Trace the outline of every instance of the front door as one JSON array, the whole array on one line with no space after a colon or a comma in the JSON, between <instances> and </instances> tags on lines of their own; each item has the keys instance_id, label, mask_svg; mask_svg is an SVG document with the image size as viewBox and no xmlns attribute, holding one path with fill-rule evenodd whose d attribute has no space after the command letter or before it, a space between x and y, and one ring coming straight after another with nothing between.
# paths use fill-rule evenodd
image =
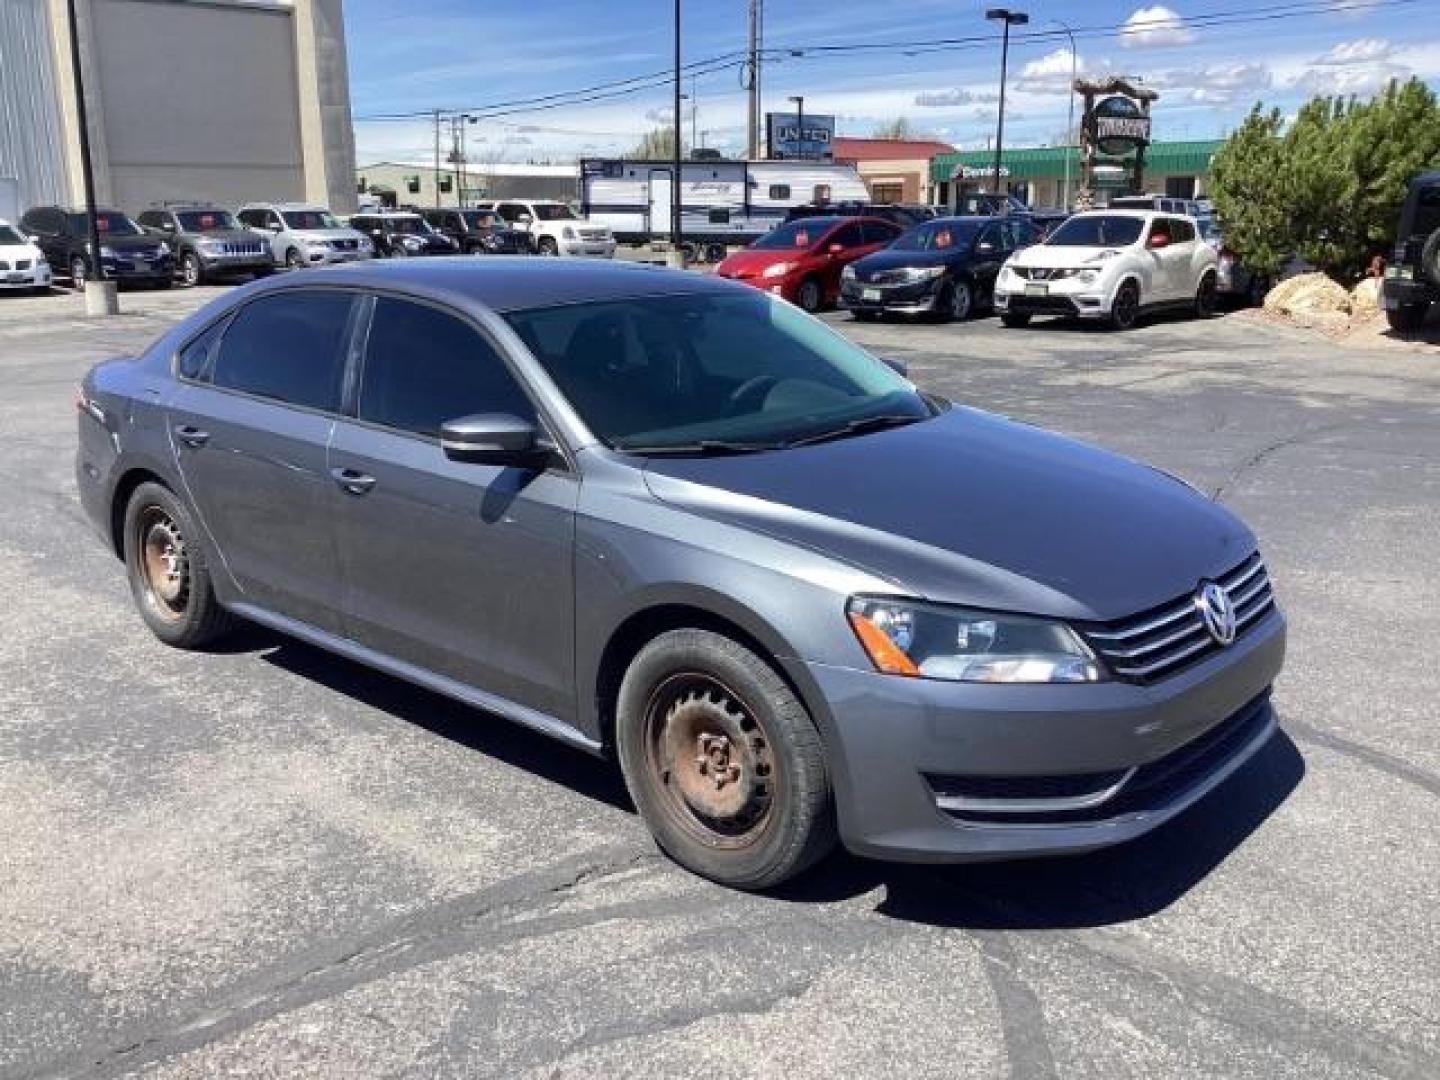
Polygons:
<instances>
[{"instance_id":1,"label":"front door","mask_svg":"<svg viewBox=\"0 0 1440 1080\"><path fill-rule=\"evenodd\" d=\"M338 423L328 463L343 493L339 530L348 636L385 654L555 716L570 718L574 711L573 538L579 478L564 468L520 469L451 461L441 450L437 433L442 422L478 413L508 413L535 421L536 411L492 342L472 325L446 309L383 296L373 303L354 418Z\"/></svg>"},{"instance_id":2,"label":"front door","mask_svg":"<svg viewBox=\"0 0 1440 1080\"><path fill-rule=\"evenodd\" d=\"M652 235L668 236L672 230L673 206L673 194L672 171L664 169L651 169L648 176L649 202L649 230Z\"/></svg>"},{"instance_id":3,"label":"front door","mask_svg":"<svg viewBox=\"0 0 1440 1080\"><path fill-rule=\"evenodd\" d=\"M332 290L297 290L261 297L245 305L223 331L216 328L184 350L181 387L166 405L171 443L188 494L245 602L334 633L339 630L340 585L333 528L339 493L326 468L327 449L341 400L352 293Z\"/></svg>"}]
</instances>

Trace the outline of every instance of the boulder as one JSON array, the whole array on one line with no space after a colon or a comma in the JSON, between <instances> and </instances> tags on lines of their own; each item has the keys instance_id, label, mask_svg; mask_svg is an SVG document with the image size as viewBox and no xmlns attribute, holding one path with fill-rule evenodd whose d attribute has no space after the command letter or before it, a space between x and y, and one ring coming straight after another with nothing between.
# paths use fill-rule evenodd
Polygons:
<instances>
[{"instance_id":1,"label":"boulder","mask_svg":"<svg viewBox=\"0 0 1440 1080\"><path fill-rule=\"evenodd\" d=\"M1284 280L1271 289L1264 301L1264 309L1288 315L1305 314L1347 314L1351 308L1351 298L1347 290L1322 273L1305 273Z\"/></svg>"}]
</instances>

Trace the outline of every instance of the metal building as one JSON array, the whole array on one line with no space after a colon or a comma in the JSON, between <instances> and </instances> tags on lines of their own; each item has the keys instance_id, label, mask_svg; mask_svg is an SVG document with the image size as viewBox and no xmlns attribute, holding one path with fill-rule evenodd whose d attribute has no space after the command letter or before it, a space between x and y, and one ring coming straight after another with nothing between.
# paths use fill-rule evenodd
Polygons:
<instances>
[{"instance_id":1,"label":"metal building","mask_svg":"<svg viewBox=\"0 0 1440 1080\"><path fill-rule=\"evenodd\" d=\"M311 200L345 212L355 209L354 156L341 0L76 0L98 202L132 212L161 200L197 198L232 206L250 200ZM82 203L83 193L66 0L0 0L0 193L10 188L21 208L44 203Z\"/></svg>"}]
</instances>

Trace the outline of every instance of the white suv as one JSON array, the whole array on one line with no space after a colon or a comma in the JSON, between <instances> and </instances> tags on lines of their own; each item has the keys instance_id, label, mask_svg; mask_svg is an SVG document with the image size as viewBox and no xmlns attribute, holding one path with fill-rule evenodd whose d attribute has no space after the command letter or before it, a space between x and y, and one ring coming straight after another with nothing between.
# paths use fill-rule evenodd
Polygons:
<instances>
[{"instance_id":1,"label":"white suv","mask_svg":"<svg viewBox=\"0 0 1440 1080\"><path fill-rule=\"evenodd\" d=\"M242 224L268 237L273 263L291 268L368 260L374 256L374 246L369 238L342 223L326 208L302 203L252 203L240 208L236 216Z\"/></svg>"},{"instance_id":2,"label":"white suv","mask_svg":"<svg viewBox=\"0 0 1440 1080\"><path fill-rule=\"evenodd\" d=\"M995 306L1006 326L1025 326L1034 315L1053 315L1105 320L1116 329L1130 329L1143 311L1162 307L1187 307L1206 317L1216 307L1217 253L1200 237L1195 218L1157 212L1120 210L1079 213L1066 220L1041 243L1022 249L1009 259L1000 272L994 292Z\"/></svg>"},{"instance_id":3,"label":"white suv","mask_svg":"<svg viewBox=\"0 0 1440 1080\"><path fill-rule=\"evenodd\" d=\"M536 251L542 255L585 255L611 258L615 254L616 242L608 227L577 216L568 204L552 200L511 199L481 205L485 209L493 209L514 228L527 232L533 238Z\"/></svg>"}]
</instances>

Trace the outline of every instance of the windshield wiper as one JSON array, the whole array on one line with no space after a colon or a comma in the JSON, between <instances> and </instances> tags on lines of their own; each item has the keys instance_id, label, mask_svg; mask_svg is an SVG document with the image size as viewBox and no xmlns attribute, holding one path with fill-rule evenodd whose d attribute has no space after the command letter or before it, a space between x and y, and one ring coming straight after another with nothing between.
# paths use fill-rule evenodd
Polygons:
<instances>
[{"instance_id":1,"label":"windshield wiper","mask_svg":"<svg viewBox=\"0 0 1440 1080\"><path fill-rule=\"evenodd\" d=\"M743 454L780 449L792 444L784 443L755 443L708 439L704 439L690 443L649 446L624 446L618 447L622 452L639 456L681 456Z\"/></svg>"},{"instance_id":2,"label":"windshield wiper","mask_svg":"<svg viewBox=\"0 0 1440 1080\"><path fill-rule=\"evenodd\" d=\"M882 414L874 416L860 418L850 421L841 427L824 431L790 440L785 444L789 447L803 446L857 435L886 428L902 426L917 422L927 418L908 414Z\"/></svg>"}]
</instances>

